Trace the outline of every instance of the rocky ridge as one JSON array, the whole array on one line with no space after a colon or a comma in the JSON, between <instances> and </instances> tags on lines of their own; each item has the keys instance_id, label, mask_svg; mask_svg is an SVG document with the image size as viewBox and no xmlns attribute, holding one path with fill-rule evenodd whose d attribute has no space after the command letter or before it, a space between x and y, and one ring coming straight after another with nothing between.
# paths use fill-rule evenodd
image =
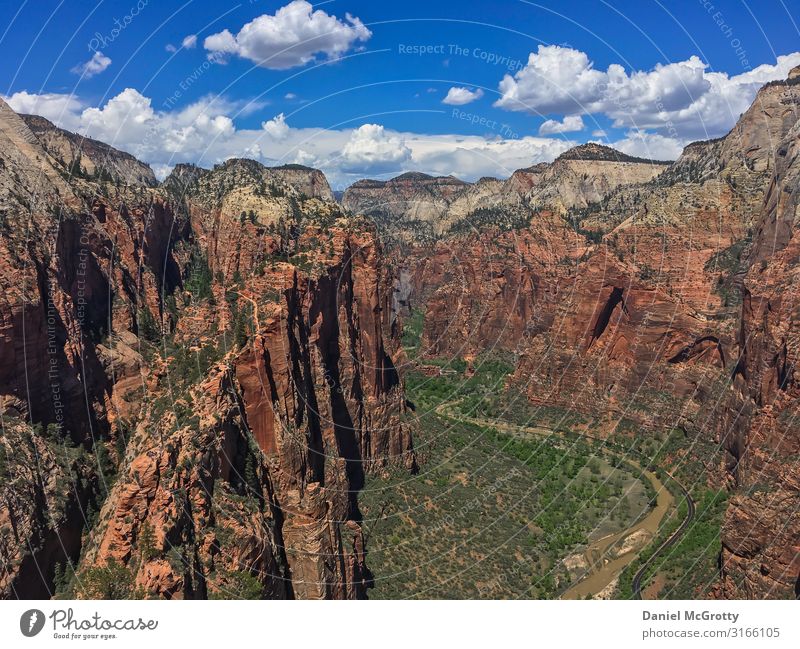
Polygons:
<instances>
[{"instance_id":1,"label":"rocky ridge","mask_svg":"<svg viewBox=\"0 0 800 649\"><path fill-rule=\"evenodd\" d=\"M400 420L406 403L391 356L396 351L389 325L390 281L370 224L341 215L323 175L314 170L292 167L271 170L251 161L231 161L211 171L182 166L158 189L134 174L90 172L85 165L97 155L127 163L127 155L90 144L78 175L62 163L64 147L79 141L30 118L41 138L4 104L0 104L0 200L2 227L4 305L0 307L0 405L4 424L2 461L4 514L0 521L0 587L5 596L45 597L56 592L81 597L257 597L362 598L370 582L356 496L365 473L392 464L415 467L410 432Z\"/></svg>"},{"instance_id":2,"label":"rocky ridge","mask_svg":"<svg viewBox=\"0 0 800 649\"><path fill-rule=\"evenodd\" d=\"M35 115L20 115L47 153L72 175L112 181L132 185L155 186L157 181L151 168L131 155L116 149L100 141L73 133L57 127L45 118Z\"/></svg>"},{"instance_id":3,"label":"rocky ridge","mask_svg":"<svg viewBox=\"0 0 800 649\"><path fill-rule=\"evenodd\" d=\"M481 228L497 220L497 224L518 227L529 220L531 212L540 209L553 209L561 212L572 207L585 207L619 186L644 182L651 179L663 170L664 163L629 157L603 145L587 144L573 149L550 164L543 163L527 169L517 170L505 181L492 178L483 178L474 183L467 183L451 176L437 178L418 173L407 173L387 181L361 180L350 186L343 195L342 204L348 210L375 218L388 237L406 241L430 241L452 232Z\"/></svg>"},{"instance_id":4,"label":"rocky ridge","mask_svg":"<svg viewBox=\"0 0 800 649\"><path fill-rule=\"evenodd\" d=\"M678 431L689 447L672 460L696 462L702 469L700 483L710 489L727 488L731 494L722 534L718 582L697 595L762 598L792 596L800 583L798 536L796 466L798 429L793 395L797 352L794 234L797 210L795 174L799 92L796 72L786 81L767 84L727 137L689 145L677 162L640 167L640 162L616 163L608 152L569 153L553 163L516 172L508 181L513 202L494 201L492 209L505 215L437 237L435 241L401 248L396 265L405 268L405 280L398 282L406 315L421 310L423 349L429 357L474 357L496 351L513 354L518 365L512 382L536 405L592 416L595 429L609 435L645 436L662 445L668 431ZM574 185L566 165L636 164L641 174L630 182L604 183L600 173L589 174L590 183Z\"/></svg>"}]
</instances>

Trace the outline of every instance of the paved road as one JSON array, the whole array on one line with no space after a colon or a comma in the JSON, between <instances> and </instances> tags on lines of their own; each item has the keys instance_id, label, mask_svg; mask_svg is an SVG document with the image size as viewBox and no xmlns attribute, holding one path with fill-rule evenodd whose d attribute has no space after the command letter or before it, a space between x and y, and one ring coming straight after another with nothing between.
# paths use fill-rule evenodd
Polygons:
<instances>
[{"instance_id":1,"label":"paved road","mask_svg":"<svg viewBox=\"0 0 800 649\"><path fill-rule=\"evenodd\" d=\"M634 576L632 583L633 595L635 599L641 599L641 583L645 572L658 556L679 541L695 516L695 504L690 494L680 482L668 473L667 478L675 483L682 493L687 503L687 516L675 532L659 546L653 554L640 568ZM448 408L458 403L459 399L439 404L435 409L438 414L453 419L484 426L490 426L507 432L522 431L539 435L561 435L561 432L545 427L526 427L499 421L492 421L461 415L453 415ZM640 457L639 453L631 449L619 450L613 445L608 445L608 440L583 433L575 433L580 437L605 444L606 449L622 458L626 462L644 473L644 467L632 460L630 456Z\"/></svg>"},{"instance_id":2,"label":"paved road","mask_svg":"<svg viewBox=\"0 0 800 649\"><path fill-rule=\"evenodd\" d=\"M675 483L681 491L688 505L686 517L682 523L639 569L634 576L632 585L634 599L642 599L642 578L645 571L662 552L679 541L694 517L695 510L694 501L684 486L668 473L667 478ZM439 404L435 409L436 413L448 418L463 421L481 426L489 426L507 432L525 432L537 435L563 435L560 431L540 426L520 426L501 421L491 421L463 415L453 415L449 409L460 401L458 399ZM644 464L640 464L631 459L630 456L639 457L639 453L629 449L619 450L605 439L584 433L575 433L581 437L604 444L607 450L621 458L644 475L646 462L641 458ZM637 521L628 531L634 530L640 525L642 521ZM654 473L651 478L658 481Z\"/></svg>"},{"instance_id":3,"label":"paved road","mask_svg":"<svg viewBox=\"0 0 800 649\"><path fill-rule=\"evenodd\" d=\"M687 503L687 515L678 528L656 550L647 561L645 561L633 577L632 584L633 595L635 599L642 599L641 589L642 587L642 579L646 571L664 551L673 546L681 539L689 525L694 518L696 509L694 501L689 493L682 484L673 478L671 478L675 484L679 487Z\"/></svg>"}]
</instances>

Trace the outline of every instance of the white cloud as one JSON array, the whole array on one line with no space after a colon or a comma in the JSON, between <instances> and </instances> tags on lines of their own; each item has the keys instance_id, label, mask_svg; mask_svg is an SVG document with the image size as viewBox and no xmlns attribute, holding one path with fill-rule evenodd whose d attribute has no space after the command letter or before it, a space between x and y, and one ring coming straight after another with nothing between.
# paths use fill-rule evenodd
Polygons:
<instances>
[{"instance_id":1,"label":"white cloud","mask_svg":"<svg viewBox=\"0 0 800 649\"><path fill-rule=\"evenodd\" d=\"M315 155L308 152L303 149L299 149L296 154L292 160L293 163L311 167L315 167L319 166L319 160Z\"/></svg>"},{"instance_id":2,"label":"white cloud","mask_svg":"<svg viewBox=\"0 0 800 649\"><path fill-rule=\"evenodd\" d=\"M62 127L71 130L76 130L80 126L79 113L83 109L83 105L74 95L50 93L40 94L32 94L25 91L19 91L10 96L2 96L13 110L19 113L40 115Z\"/></svg>"},{"instance_id":3,"label":"white cloud","mask_svg":"<svg viewBox=\"0 0 800 649\"><path fill-rule=\"evenodd\" d=\"M592 132L592 137L599 138L607 138L608 134L605 130L601 129L597 129Z\"/></svg>"},{"instance_id":4,"label":"white cloud","mask_svg":"<svg viewBox=\"0 0 800 649\"><path fill-rule=\"evenodd\" d=\"M192 49L196 47L197 41L197 35L193 34L186 36L182 41L182 47L186 49Z\"/></svg>"},{"instance_id":5,"label":"white cloud","mask_svg":"<svg viewBox=\"0 0 800 649\"><path fill-rule=\"evenodd\" d=\"M156 120L156 115L151 105L151 99L144 96L134 89L127 88L107 102L103 108L91 107L83 111L80 117L81 130L102 141L113 144L121 137L126 141L139 139L143 141L147 139L150 127Z\"/></svg>"},{"instance_id":6,"label":"white cloud","mask_svg":"<svg viewBox=\"0 0 800 649\"><path fill-rule=\"evenodd\" d=\"M280 141L286 139L289 133L289 127L286 123L284 114L281 113L272 119L262 123L262 128L275 140Z\"/></svg>"},{"instance_id":7,"label":"white cloud","mask_svg":"<svg viewBox=\"0 0 800 649\"><path fill-rule=\"evenodd\" d=\"M704 72L707 66L694 56L683 62L656 65L652 71L635 71L629 74L619 64L612 64L605 72L595 69L586 53L567 47L541 45L536 53L530 53L527 65L513 76L507 74L500 83L501 98L495 104L506 109L536 113L562 113L567 114L603 112L613 116L636 115L645 111L656 112L659 105L665 110L678 110L687 106L710 89L711 85Z\"/></svg>"},{"instance_id":8,"label":"white cloud","mask_svg":"<svg viewBox=\"0 0 800 649\"><path fill-rule=\"evenodd\" d=\"M232 157L251 157L271 166L294 162L323 169L334 187L343 187L364 176L393 175L409 169L443 175L454 174L466 180L474 180L483 176L507 177L516 169L551 160L577 142L559 138L527 137L508 139L450 134L432 135L394 131L377 124L366 124L354 129L293 128L286 123L285 116L279 114L255 129L238 129L233 119L250 103L216 98L204 98L180 110L162 111L155 109L151 99L129 87L99 107L85 108L85 103L68 95L36 95L17 93L8 100L15 109L45 114L60 126L100 139L151 164L158 177L163 178L177 162L193 162L207 168ZM626 147L638 145L632 141Z\"/></svg>"},{"instance_id":9,"label":"white cloud","mask_svg":"<svg viewBox=\"0 0 800 649\"><path fill-rule=\"evenodd\" d=\"M512 110L536 113L566 113L583 111L590 112L588 104L594 101L600 93L600 87L604 78L604 74L592 68L592 64L585 53L566 47L540 45L536 54L530 53L527 65L513 76L506 74L498 86L502 97L495 102L496 106Z\"/></svg>"},{"instance_id":10,"label":"white cloud","mask_svg":"<svg viewBox=\"0 0 800 649\"><path fill-rule=\"evenodd\" d=\"M342 169L346 171L369 170L375 173L383 173L401 168L411 157L411 151L400 136L388 134L383 126L375 124L364 124L353 131L342 151Z\"/></svg>"},{"instance_id":11,"label":"white cloud","mask_svg":"<svg viewBox=\"0 0 800 649\"><path fill-rule=\"evenodd\" d=\"M289 92L285 94L284 99L289 100L293 100L297 98L297 96L295 93Z\"/></svg>"},{"instance_id":12,"label":"white cloud","mask_svg":"<svg viewBox=\"0 0 800 649\"><path fill-rule=\"evenodd\" d=\"M658 134L639 131L629 131L624 139L615 142L611 145L616 149L630 155L657 160L674 160L678 158L688 141L675 139ZM607 144L607 141L599 143Z\"/></svg>"},{"instance_id":13,"label":"white cloud","mask_svg":"<svg viewBox=\"0 0 800 649\"><path fill-rule=\"evenodd\" d=\"M490 140L480 136L437 135L429 136L405 134L406 145L412 150L412 164L408 167L428 173L444 175L454 174L465 180L475 180L484 176L507 177L517 169L524 168L540 162L548 162L578 143L561 138L544 138L529 136L513 139L494 138Z\"/></svg>"},{"instance_id":14,"label":"white cloud","mask_svg":"<svg viewBox=\"0 0 800 649\"><path fill-rule=\"evenodd\" d=\"M463 105L468 104L479 99L483 96L483 90L479 89L472 91L464 87L451 87L446 96L442 101L442 103L450 105Z\"/></svg>"},{"instance_id":15,"label":"white cloud","mask_svg":"<svg viewBox=\"0 0 800 649\"><path fill-rule=\"evenodd\" d=\"M585 127L584 123L580 115L568 115L561 121L550 119L541 124L539 131L539 135L547 135L560 134L569 132L582 131Z\"/></svg>"},{"instance_id":16,"label":"white cloud","mask_svg":"<svg viewBox=\"0 0 800 649\"><path fill-rule=\"evenodd\" d=\"M175 165L165 164L150 164L151 167L157 179L163 181L171 172Z\"/></svg>"},{"instance_id":17,"label":"white cloud","mask_svg":"<svg viewBox=\"0 0 800 649\"><path fill-rule=\"evenodd\" d=\"M90 60L71 69L73 73L81 75L86 78L90 78L99 74L106 70L111 65L112 61L109 57L105 56L102 52L96 51Z\"/></svg>"},{"instance_id":18,"label":"white cloud","mask_svg":"<svg viewBox=\"0 0 800 649\"><path fill-rule=\"evenodd\" d=\"M173 44L169 43L165 46L165 50L170 53L174 53L177 52L177 49Z\"/></svg>"},{"instance_id":19,"label":"white cloud","mask_svg":"<svg viewBox=\"0 0 800 649\"><path fill-rule=\"evenodd\" d=\"M355 42L368 40L372 34L359 19L348 14L341 20L320 10L314 11L312 5L304 0L295 0L280 9L273 15L265 14L244 25L235 36L228 29L205 38L204 46L210 53L236 55L254 62L259 66L272 69L286 69L307 64L321 54L333 59L348 51Z\"/></svg>"},{"instance_id":20,"label":"white cloud","mask_svg":"<svg viewBox=\"0 0 800 649\"><path fill-rule=\"evenodd\" d=\"M172 165L176 162L201 162L213 164L233 155L242 156L247 148L259 141L257 136L241 138L230 115L239 115L249 102L231 102L217 98L204 98L180 110L167 112L156 111L152 106L151 99L128 87L103 106L84 109L77 117L78 131L129 152L148 163Z\"/></svg>"},{"instance_id":21,"label":"white cloud","mask_svg":"<svg viewBox=\"0 0 800 649\"><path fill-rule=\"evenodd\" d=\"M260 144L256 143L245 149L242 157L249 158L247 159L261 160L265 158Z\"/></svg>"},{"instance_id":22,"label":"white cloud","mask_svg":"<svg viewBox=\"0 0 800 649\"><path fill-rule=\"evenodd\" d=\"M652 70L627 72L621 65L611 64L606 71L597 70L585 53L568 47L539 46L537 53L531 53L526 66L514 75L506 74L499 85L501 96L495 103L497 107L536 114L604 114L613 119L615 128L650 129L677 139L720 136L727 132L752 102L758 89L767 81L786 78L789 70L800 63L800 52L779 57L774 65L763 65L754 70L735 76L709 71L708 66L695 56L680 62L656 65Z\"/></svg>"}]
</instances>

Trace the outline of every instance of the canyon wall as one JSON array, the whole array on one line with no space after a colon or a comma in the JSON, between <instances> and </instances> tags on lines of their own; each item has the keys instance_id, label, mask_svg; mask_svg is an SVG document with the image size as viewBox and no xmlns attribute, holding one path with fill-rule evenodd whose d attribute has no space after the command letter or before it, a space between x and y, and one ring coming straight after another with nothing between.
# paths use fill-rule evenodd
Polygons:
<instances>
[{"instance_id":1,"label":"canyon wall","mask_svg":"<svg viewBox=\"0 0 800 649\"><path fill-rule=\"evenodd\" d=\"M380 246L369 223L342 215L321 172L297 166L270 169L251 161L231 161L212 170L181 166L162 187L156 187L145 166L108 147L59 130L41 118L20 118L0 104L0 211L2 228L4 305L0 306L0 392L4 421L0 531L0 587L4 596L46 597L58 589L77 597L153 596L167 598L243 597L362 598L370 582L357 499L365 473L396 463L413 471L415 464L410 431L402 421L406 401L392 357L398 349L390 324L391 274L386 272Z\"/></svg>"},{"instance_id":2,"label":"canyon wall","mask_svg":"<svg viewBox=\"0 0 800 649\"><path fill-rule=\"evenodd\" d=\"M664 431L679 430L702 468L697 484L730 489L731 497L722 532L719 580L710 593L726 597L783 597L796 595L799 575L796 386L797 302L795 298L797 189L796 161L800 71L794 70L787 81L768 83L726 138L691 144L672 165L622 160L591 144L566 153L551 165L542 164L516 172L505 184L505 199L488 198L498 215L475 210L469 219L455 219L442 237L403 239L395 251L398 267L405 261L404 319L416 309L423 314L423 354L439 357L470 357L498 351L515 354L517 366L510 385L523 391L533 404L588 416L599 432L663 438Z\"/></svg>"}]
</instances>

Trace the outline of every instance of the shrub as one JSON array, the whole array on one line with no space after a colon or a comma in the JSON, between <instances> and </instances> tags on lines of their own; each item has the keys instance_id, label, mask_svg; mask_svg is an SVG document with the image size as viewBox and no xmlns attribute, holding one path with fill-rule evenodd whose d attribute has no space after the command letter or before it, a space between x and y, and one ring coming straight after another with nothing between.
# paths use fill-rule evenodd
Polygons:
<instances>
[{"instance_id":1,"label":"shrub","mask_svg":"<svg viewBox=\"0 0 800 649\"><path fill-rule=\"evenodd\" d=\"M76 590L78 595L81 599L110 600L117 600L138 599L142 598L142 594L134 585L134 578L132 573L124 564L109 560L105 565L88 568L78 577Z\"/></svg>"}]
</instances>

